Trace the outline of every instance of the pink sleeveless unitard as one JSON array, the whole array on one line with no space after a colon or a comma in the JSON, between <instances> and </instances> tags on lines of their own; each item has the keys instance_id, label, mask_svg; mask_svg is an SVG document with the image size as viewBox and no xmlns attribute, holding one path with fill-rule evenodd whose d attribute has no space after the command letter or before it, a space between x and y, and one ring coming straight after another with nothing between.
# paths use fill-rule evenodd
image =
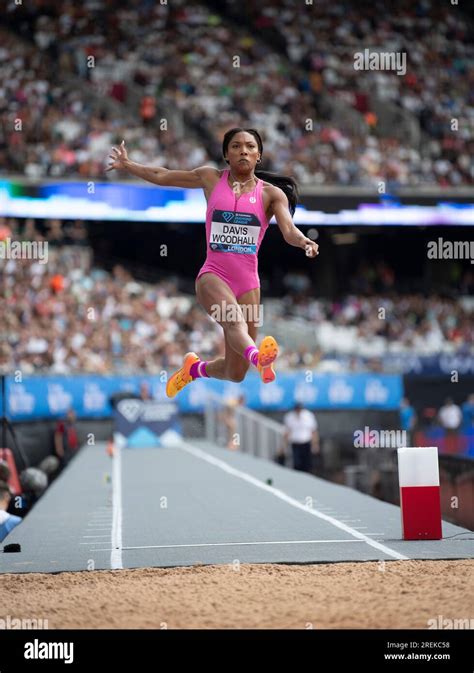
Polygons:
<instances>
[{"instance_id":1,"label":"pink sleeveless unitard","mask_svg":"<svg viewBox=\"0 0 474 673\"><path fill-rule=\"evenodd\" d=\"M258 251L268 225L263 202L263 181L258 178L255 189L237 198L228 183L229 170L225 170L210 195L207 207L206 218L207 257L197 276L196 280L206 273L213 273L227 283L237 298L252 289L260 287L258 272Z\"/></svg>"}]
</instances>

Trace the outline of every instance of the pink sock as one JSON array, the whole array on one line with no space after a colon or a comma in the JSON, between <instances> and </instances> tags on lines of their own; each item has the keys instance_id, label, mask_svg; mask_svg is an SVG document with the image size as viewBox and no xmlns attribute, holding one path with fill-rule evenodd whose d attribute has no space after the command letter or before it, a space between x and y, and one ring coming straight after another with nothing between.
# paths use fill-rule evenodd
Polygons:
<instances>
[{"instance_id":1,"label":"pink sock","mask_svg":"<svg viewBox=\"0 0 474 673\"><path fill-rule=\"evenodd\" d=\"M249 362L255 366L257 366L258 362L258 356L259 352L257 348L254 346L248 346L245 350L243 355Z\"/></svg>"},{"instance_id":2,"label":"pink sock","mask_svg":"<svg viewBox=\"0 0 474 673\"><path fill-rule=\"evenodd\" d=\"M199 361L192 364L190 370L190 374L193 379L204 377L209 377L206 371L206 366L209 361Z\"/></svg>"}]
</instances>

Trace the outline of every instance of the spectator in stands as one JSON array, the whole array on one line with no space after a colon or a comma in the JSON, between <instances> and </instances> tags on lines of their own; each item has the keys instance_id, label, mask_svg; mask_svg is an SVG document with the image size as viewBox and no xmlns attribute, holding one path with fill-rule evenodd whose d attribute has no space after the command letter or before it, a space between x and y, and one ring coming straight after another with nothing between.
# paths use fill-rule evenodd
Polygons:
<instances>
[{"instance_id":1,"label":"spectator in stands","mask_svg":"<svg viewBox=\"0 0 474 673\"><path fill-rule=\"evenodd\" d=\"M46 239L50 245L60 245L64 243L65 239L65 234L61 220L57 219L52 219L47 222L47 228Z\"/></svg>"},{"instance_id":2,"label":"spectator in stands","mask_svg":"<svg viewBox=\"0 0 474 673\"><path fill-rule=\"evenodd\" d=\"M11 471L6 461L2 459L0 462L0 482L4 482L10 487L9 483L11 475ZM10 499L10 504L7 510L9 509L11 515L15 511L13 507L14 501Z\"/></svg>"},{"instance_id":3,"label":"spectator in stands","mask_svg":"<svg viewBox=\"0 0 474 673\"><path fill-rule=\"evenodd\" d=\"M456 404L454 402L452 398L446 398L444 405L440 408L438 416L441 424L444 429L448 431L457 431L461 425L462 417L462 413L460 407Z\"/></svg>"},{"instance_id":4,"label":"spectator in stands","mask_svg":"<svg viewBox=\"0 0 474 673\"><path fill-rule=\"evenodd\" d=\"M16 496L10 499L10 503L7 509L8 512L13 515L23 517L28 512L28 504L22 494L17 493ZM12 485L10 485L11 471L6 461L0 459L0 482L4 482L9 486L11 494L15 495L15 491Z\"/></svg>"},{"instance_id":5,"label":"spectator in stands","mask_svg":"<svg viewBox=\"0 0 474 673\"><path fill-rule=\"evenodd\" d=\"M58 457L53 455L49 455L42 460L38 467L46 476L48 480L48 486L55 479L60 469L60 461Z\"/></svg>"},{"instance_id":6,"label":"spectator in stands","mask_svg":"<svg viewBox=\"0 0 474 673\"><path fill-rule=\"evenodd\" d=\"M38 467L27 467L20 473L19 478L22 490L21 499L22 508L21 509L22 515L27 514L43 494L48 486L48 476Z\"/></svg>"},{"instance_id":7,"label":"spectator in stands","mask_svg":"<svg viewBox=\"0 0 474 673\"><path fill-rule=\"evenodd\" d=\"M415 428L417 421L417 417L416 412L414 408L406 397L403 397L401 401L400 408L400 420L401 428L406 434L406 438L407 446L411 445L412 434Z\"/></svg>"},{"instance_id":8,"label":"spectator in stands","mask_svg":"<svg viewBox=\"0 0 474 673\"><path fill-rule=\"evenodd\" d=\"M75 222L66 224L64 227L65 239L66 242L71 245L86 245L88 237L88 232L84 222L80 220L76 220Z\"/></svg>"},{"instance_id":9,"label":"spectator in stands","mask_svg":"<svg viewBox=\"0 0 474 673\"><path fill-rule=\"evenodd\" d=\"M139 398L143 401L150 401L153 399L151 394L150 392L150 388L147 382L142 382L140 385L140 393Z\"/></svg>"},{"instance_id":10,"label":"spectator in stands","mask_svg":"<svg viewBox=\"0 0 474 673\"><path fill-rule=\"evenodd\" d=\"M1 543L15 527L20 524L22 520L20 517L7 513L11 498L11 491L6 481L0 481L0 541Z\"/></svg>"},{"instance_id":11,"label":"spectator in stands","mask_svg":"<svg viewBox=\"0 0 474 673\"><path fill-rule=\"evenodd\" d=\"M74 456L78 450L79 446L78 435L76 427L76 415L73 409L71 407L68 411L65 419L58 421L54 435L55 452L59 459L62 467L66 466Z\"/></svg>"},{"instance_id":12,"label":"spectator in stands","mask_svg":"<svg viewBox=\"0 0 474 673\"><path fill-rule=\"evenodd\" d=\"M452 398L446 398L444 405L439 409L438 418L440 423L446 433L445 448L446 446L446 453L459 453L458 437L458 433L462 420L462 412L460 407L456 404L454 402Z\"/></svg>"},{"instance_id":13,"label":"spectator in stands","mask_svg":"<svg viewBox=\"0 0 474 673\"><path fill-rule=\"evenodd\" d=\"M0 461L0 482L4 482L8 483L9 480L11 475L10 469L6 461L2 459Z\"/></svg>"},{"instance_id":14,"label":"spectator in stands","mask_svg":"<svg viewBox=\"0 0 474 673\"><path fill-rule=\"evenodd\" d=\"M463 426L465 430L474 429L474 394L470 394L467 399L462 406Z\"/></svg>"},{"instance_id":15,"label":"spectator in stands","mask_svg":"<svg viewBox=\"0 0 474 673\"><path fill-rule=\"evenodd\" d=\"M320 450L318 424L315 415L308 410L304 409L302 403L298 402L294 405L294 410L287 413L284 418L284 424L286 429L285 438L286 443L291 445L293 460L293 466L295 470L312 472L313 466L313 456L320 456ZM321 468L320 461L319 462L318 468Z\"/></svg>"},{"instance_id":16,"label":"spectator in stands","mask_svg":"<svg viewBox=\"0 0 474 673\"><path fill-rule=\"evenodd\" d=\"M245 395L240 395L236 398L232 398L225 401L224 406L219 415L220 422L223 424L226 429L227 439L227 448L234 450L239 449L240 443L236 441L237 427L236 409L245 405Z\"/></svg>"}]
</instances>

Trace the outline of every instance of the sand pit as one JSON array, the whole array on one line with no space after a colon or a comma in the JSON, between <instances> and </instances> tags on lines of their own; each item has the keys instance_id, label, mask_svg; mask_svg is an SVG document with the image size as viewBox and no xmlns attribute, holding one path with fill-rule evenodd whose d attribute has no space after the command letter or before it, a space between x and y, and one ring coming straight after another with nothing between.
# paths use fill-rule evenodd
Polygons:
<instances>
[{"instance_id":1,"label":"sand pit","mask_svg":"<svg viewBox=\"0 0 474 673\"><path fill-rule=\"evenodd\" d=\"M167 569L151 568L146 569L49 574L0 575L0 617L48 619L48 628L93 629L111 628L186 629L260 629L355 629L428 629L430 619L471 619L474 624L474 560L453 561L407 561L323 564L298 566L273 564L230 566L203 566Z\"/></svg>"}]
</instances>

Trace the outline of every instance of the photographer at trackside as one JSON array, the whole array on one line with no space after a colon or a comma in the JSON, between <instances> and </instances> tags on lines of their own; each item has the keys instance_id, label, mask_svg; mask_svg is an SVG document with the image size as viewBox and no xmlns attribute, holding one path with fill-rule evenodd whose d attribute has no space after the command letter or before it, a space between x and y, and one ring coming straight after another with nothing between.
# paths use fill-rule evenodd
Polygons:
<instances>
[{"instance_id":1,"label":"photographer at trackside","mask_svg":"<svg viewBox=\"0 0 474 673\"><path fill-rule=\"evenodd\" d=\"M23 521L20 517L10 514L7 512L12 495L11 491L8 485L5 481L0 481L0 542L2 542L13 529Z\"/></svg>"}]
</instances>

